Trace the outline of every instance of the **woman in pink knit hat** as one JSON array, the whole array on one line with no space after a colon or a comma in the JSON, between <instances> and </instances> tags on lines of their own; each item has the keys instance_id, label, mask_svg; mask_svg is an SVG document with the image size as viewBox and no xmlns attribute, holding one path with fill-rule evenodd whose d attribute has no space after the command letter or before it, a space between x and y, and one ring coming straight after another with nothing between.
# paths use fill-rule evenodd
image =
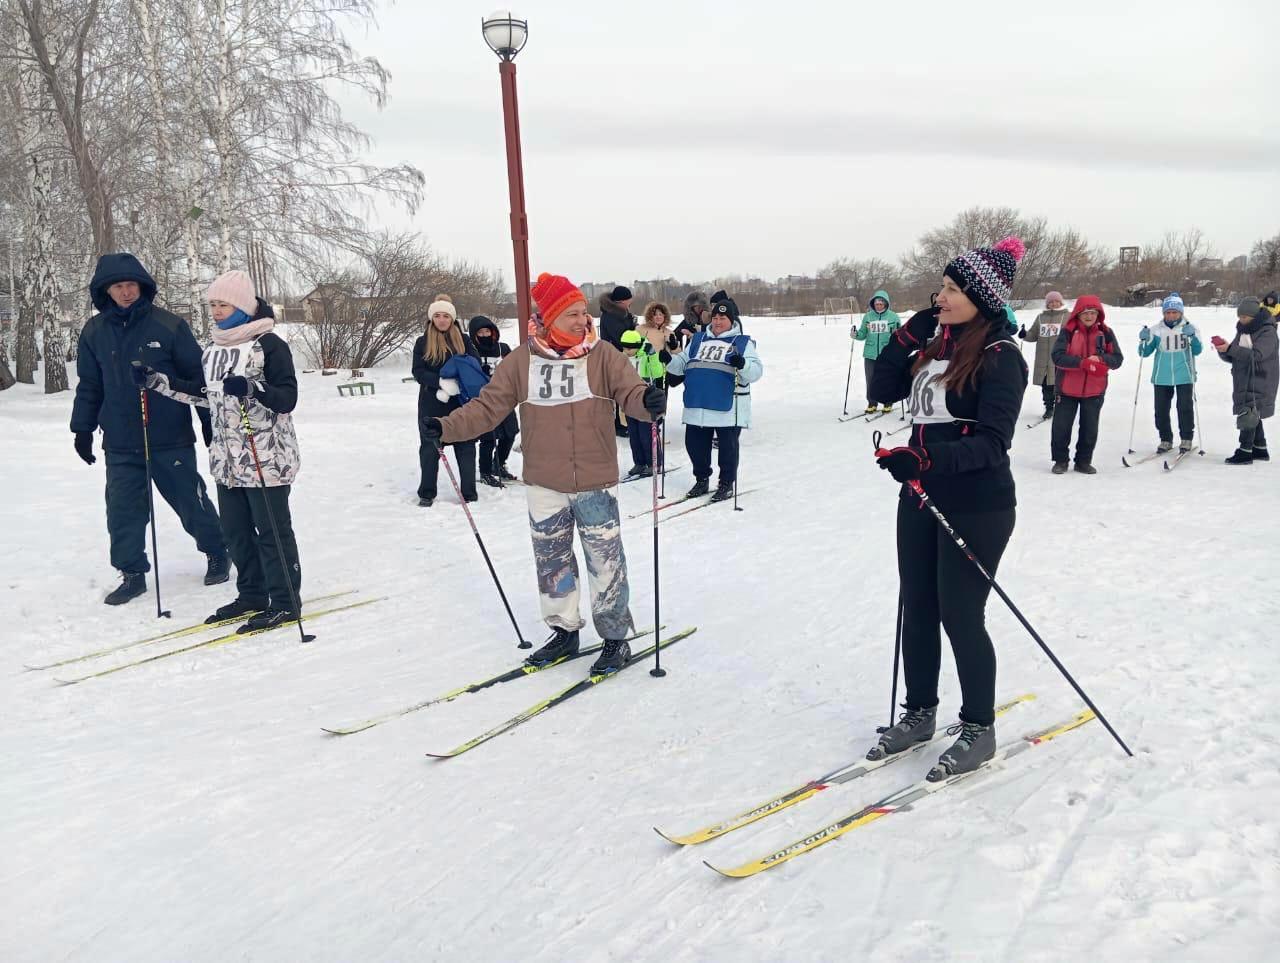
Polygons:
<instances>
[{"instance_id":1,"label":"woman in pink knit hat","mask_svg":"<svg viewBox=\"0 0 1280 963\"><path fill-rule=\"evenodd\" d=\"M297 380L289 346L272 330L276 321L270 305L257 296L248 273L232 270L217 277L207 291L214 325L211 344L202 351L203 380L186 383L146 368L146 387L170 398L210 409L214 435L209 449L210 469L216 483L222 529L237 572L237 597L214 612L206 621L218 622L242 616L251 616L240 631L274 628L295 621L301 584L298 551L289 508L290 491L301 463L291 415L297 401ZM246 417L251 427L256 459L243 424Z\"/></svg>"}]
</instances>

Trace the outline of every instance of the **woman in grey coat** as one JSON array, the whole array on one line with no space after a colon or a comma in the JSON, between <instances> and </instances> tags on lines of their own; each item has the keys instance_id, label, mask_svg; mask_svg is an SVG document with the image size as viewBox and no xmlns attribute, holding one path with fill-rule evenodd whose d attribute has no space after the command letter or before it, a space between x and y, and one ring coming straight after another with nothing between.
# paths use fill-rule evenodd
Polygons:
<instances>
[{"instance_id":1,"label":"woman in grey coat","mask_svg":"<svg viewBox=\"0 0 1280 963\"><path fill-rule=\"evenodd\" d=\"M1236 336L1229 342L1215 336L1212 341L1221 358L1231 365L1233 382L1232 403L1240 431L1239 448L1225 463L1240 465L1269 460L1262 421L1274 414L1280 375L1279 348L1275 318L1254 298L1246 298L1237 307L1238 318Z\"/></svg>"},{"instance_id":2,"label":"woman in grey coat","mask_svg":"<svg viewBox=\"0 0 1280 963\"><path fill-rule=\"evenodd\" d=\"M1037 317L1030 328L1023 327L1017 334L1021 340L1035 342L1036 348L1030 383L1040 386L1045 409L1044 419L1052 417L1055 405L1055 368L1051 355L1052 349L1063 324L1068 320L1069 312L1065 307L1063 297L1058 291L1051 291L1046 295L1045 308Z\"/></svg>"}]
</instances>

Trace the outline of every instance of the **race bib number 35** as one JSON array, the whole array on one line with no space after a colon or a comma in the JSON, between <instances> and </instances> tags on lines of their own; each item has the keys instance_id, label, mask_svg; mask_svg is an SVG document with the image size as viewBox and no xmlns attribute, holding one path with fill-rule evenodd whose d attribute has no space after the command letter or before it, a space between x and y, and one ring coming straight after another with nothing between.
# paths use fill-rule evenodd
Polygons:
<instances>
[{"instance_id":1,"label":"race bib number 35","mask_svg":"<svg viewBox=\"0 0 1280 963\"><path fill-rule=\"evenodd\" d=\"M592 397L587 375L587 359L555 360L532 356L530 366L527 404L552 406L583 401Z\"/></svg>"}]
</instances>

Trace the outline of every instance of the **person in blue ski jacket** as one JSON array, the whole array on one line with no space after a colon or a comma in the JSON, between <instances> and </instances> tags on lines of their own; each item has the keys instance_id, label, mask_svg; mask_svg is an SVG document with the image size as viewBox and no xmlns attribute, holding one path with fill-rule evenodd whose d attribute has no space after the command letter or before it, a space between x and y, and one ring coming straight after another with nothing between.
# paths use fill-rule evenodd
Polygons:
<instances>
[{"instance_id":1,"label":"person in blue ski jacket","mask_svg":"<svg viewBox=\"0 0 1280 963\"><path fill-rule=\"evenodd\" d=\"M695 482L686 497L696 497L708 493L713 437L718 443L719 482L711 501L722 501L732 496L736 482L739 462L739 441L741 430L751 425L751 385L763 376L764 370L753 340L743 332L736 302L727 297L712 304L708 326L694 336L685 350L673 356L667 366L667 373L684 377L684 404L685 446L693 467Z\"/></svg>"},{"instance_id":2,"label":"person in blue ski jacket","mask_svg":"<svg viewBox=\"0 0 1280 963\"><path fill-rule=\"evenodd\" d=\"M198 380L203 377L201 349L185 320L155 305L156 282L132 253L115 253L100 257L88 289L97 313L83 327L78 342L76 390L70 421L76 454L87 464L94 465L93 438L99 427L106 469L106 510L111 562L124 581L103 600L110 605L123 604L147 591L145 575L151 566L146 553L146 530L149 518L146 457L139 386L133 382L133 361L177 379ZM152 483L176 514L201 553L207 555L206 586L228 581L231 566L220 524L197 465L191 410L186 404L149 392L147 436ZM213 440L208 410L198 412L206 447Z\"/></svg>"},{"instance_id":3,"label":"person in blue ski jacket","mask_svg":"<svg viewBox=\"0 0 1280 963\"><path fill-rule=\"evenodd\" d=\"M1194 396L1196 377L1195 357L1202 353L1202 344L1196 328L1186 319L1184 302L1178 294L1172 293L1162 301L1163 321L1153 329L1145 326L1141 329L1139 351L1141 357L1154 357L1151 379L1155 394L1155 424L1159 435L1158 452L1167 452L1173 448L1170 409L1176 393L1180 450L1185 451L1192 449L1195 431Z\"/></svg>"}]
</instances>

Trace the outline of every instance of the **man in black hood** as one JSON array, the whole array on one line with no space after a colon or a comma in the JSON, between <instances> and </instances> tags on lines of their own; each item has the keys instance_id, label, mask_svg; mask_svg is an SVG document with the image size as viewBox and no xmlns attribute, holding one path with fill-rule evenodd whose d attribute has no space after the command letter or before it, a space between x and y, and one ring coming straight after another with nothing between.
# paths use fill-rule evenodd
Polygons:
<instances>
[{"instance_id":1,"label":"man in black hood","mask_svg":"<svg viewBox=\"0 0 1280 963\"><path fill-rule=\"evenodd\" d=\"M601 316L600 321L600 337L614 346L618 351L623 351L621 337L627 331L636 330L637 318L628 310L634 295L630 289L619 284L608 294L600 294L598 301ZM615 434L620 437L628 437L628 431L622 413L615 407Z\"/></svg>"},{"instance_id":2,"label":"man in black hood","mask_svg":"<svg viewBox=\"0 0 1280 963\"><path fill-rule=\"evenodd\" d=\"M479 440L479 474L482 482L493 487L504 487L503 482L517 479L507 468L506 463L519 431L519 426L516 411L512 411L493 431L481 436ZM491 378L498 365L510 354L511 348L500 340L500 333L496 324L486 316L479 315L472 318L469 323L469 336L478 353L482 368L487 376Z\"/></svg>"},{"instance_id":3,"label":"man in black hood","mask_svg":"<svg viewBox=\"0 0 1280 963\"><path fill-rule=\"evenodd\" d=\"M122 573L123 582L104 599L110 605L120 605L146 592L145 574L150 568L144 544L149 515L140 392L131 375L133 362L183 381L203 382L202 352L185 320L153 305L156 283L132 253L102 255L89 287L97 313L85 324L79 339L77 362L78 379L70 424L76 452L86 464L94 465L93 434L100 427L106 467L106 508L112 565ZM205 585L222 583L229 579L229 561L218 518L197 468L190 406L148 391L148 434L153 482L208 560ZM198 408L206 446L212 437L207 408Z\"/></svg>"}]
</instances>

